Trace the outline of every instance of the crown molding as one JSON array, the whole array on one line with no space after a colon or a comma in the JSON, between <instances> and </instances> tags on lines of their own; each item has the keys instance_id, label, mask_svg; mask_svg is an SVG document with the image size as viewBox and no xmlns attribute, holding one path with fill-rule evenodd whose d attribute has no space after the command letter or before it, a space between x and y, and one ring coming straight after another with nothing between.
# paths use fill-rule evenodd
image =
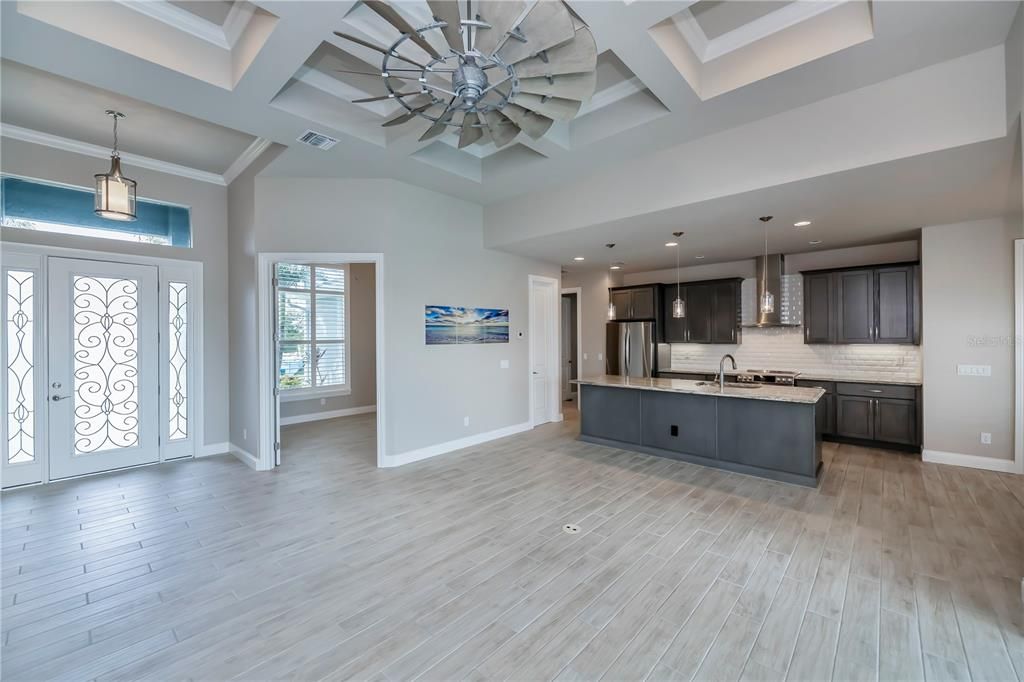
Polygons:
<instances>
[{"instance_id":1,"label":"crown molding","mask_svg":"<svg viewBox=\"0 0 1024 682\"><path fill-rule=\"evenodd\" d=\"M110 149L96 145L12 125L4 124L0 128L0 136L40 145L69 152L102 159L110 159ZM159 172L217 185L226 186L227 183L222 175L143 156L127 153L120 153L121 159L125 165L140 167Z\"/></svg>"},{"instance_id":2,"label":"crown molding","mask_svg":"<svg viewBox=\"0 0 1024 682\"><path fill-rule=\"evenodd\" d=\"M265 138L257 137L239 156L228 168L223 175L224 184L229 185L238 177L271 146L272 141Z\"/></svg>"}]
</instances>

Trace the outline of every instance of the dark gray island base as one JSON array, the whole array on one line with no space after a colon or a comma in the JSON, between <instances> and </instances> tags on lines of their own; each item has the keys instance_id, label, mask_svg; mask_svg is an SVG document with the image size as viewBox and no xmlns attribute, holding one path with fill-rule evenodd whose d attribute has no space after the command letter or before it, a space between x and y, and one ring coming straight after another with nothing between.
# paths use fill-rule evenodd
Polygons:
<instances>
[{"instance_id":1,"label":"dark gray island base","mask_svg":"<svg viewBox=\"0 0 1024 682\"><path fill-rule=\"evenodd\" d=\"M822 395L797 388L766 388L756 398L752 393L761 389L728 389L721 394L717 387L700 386L697 382L668 379L624 379L620 377L603 377L580 381L581 440L807 486L816 486L821 464L821 435L816 428L815 411Z\"/></svg>"}]
</instances>

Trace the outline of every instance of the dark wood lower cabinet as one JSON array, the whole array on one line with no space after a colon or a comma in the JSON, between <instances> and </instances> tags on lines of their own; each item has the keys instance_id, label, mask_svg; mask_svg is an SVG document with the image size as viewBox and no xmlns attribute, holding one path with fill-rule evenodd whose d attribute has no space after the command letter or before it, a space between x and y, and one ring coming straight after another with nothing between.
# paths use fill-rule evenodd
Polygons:
<instances>
[{"instance_id":1,"label":"dark wood lower cabinet","mask_svg":"<svg viewBox=\"0 0 1024 682\"><path fill-rule=\"evenodd\" d=\"M856 396L837 395L836 400L836 434L842 437L872 440L874 436L874 420L873 399Z\"/></svg>"},{"instance_id":2,"label":"dark wood lower cabinet","mask_svg":"<svg viewBox=\"0 0 1024 682\"><path fill-rule=\"evenodd\" d=\"M796 382L798 386L825 388L826 393L816 414L817 429L825 438L833 438L875 442L881 445L919 447L921 443L920 387L891 384L871 384L851 382L827 382L805 380Z\"/></svg>"},{"instance_id":3,"label":"dark wood lower cabinet","mask_svg":"<svg viewBox=\"0 0 1024 682\"><path fill-rule=\"evenodd\" d=\"M912 445L917 444L917 415L916 402L911 400L880 398L875 398L874 403L874 439L879 441Z\"/></svg>"}]
</instances>

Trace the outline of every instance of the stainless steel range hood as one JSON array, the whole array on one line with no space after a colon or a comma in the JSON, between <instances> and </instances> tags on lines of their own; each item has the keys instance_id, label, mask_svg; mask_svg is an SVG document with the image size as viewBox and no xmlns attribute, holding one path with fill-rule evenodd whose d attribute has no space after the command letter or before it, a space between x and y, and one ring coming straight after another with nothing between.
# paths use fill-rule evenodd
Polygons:
<instances>
[{"instance_id":1,"label":"stainless steel range hood","mask_svg":"<svg viewBox=\"0 0 1024 682\"><path fill-rule=\"evenodd\" d=\"M755 323L743 326L763 328L780 327L792 327L800 325L783 321L783 309L788 306L788 302L784 300L784 290L782 284L782 277L784 273L784 256L780 254L773 254L766 256L759 256L755 258L757 296L755 300ZM765 313L760 310L759 302L766 288L774 295L776 303L774 311L770 313Z\"/></svg>"}]
</instances>

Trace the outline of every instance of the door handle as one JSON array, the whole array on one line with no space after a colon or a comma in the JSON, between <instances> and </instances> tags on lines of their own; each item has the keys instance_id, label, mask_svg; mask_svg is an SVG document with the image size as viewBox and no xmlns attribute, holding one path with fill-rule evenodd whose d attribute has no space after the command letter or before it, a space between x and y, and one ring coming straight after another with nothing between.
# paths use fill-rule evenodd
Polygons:
<instances>
[{"instance_id":1,"label":"door handle","mask_svg":"<svg viewBox=\"0 0 1024 682\"><path fill-rule=\"evenodd\" d=\"M50 399L54 402L58 402L62 400L68 399L72 397L71 395L61 396L57 395L53 395Z\"/></svg>"}]
</instances>

